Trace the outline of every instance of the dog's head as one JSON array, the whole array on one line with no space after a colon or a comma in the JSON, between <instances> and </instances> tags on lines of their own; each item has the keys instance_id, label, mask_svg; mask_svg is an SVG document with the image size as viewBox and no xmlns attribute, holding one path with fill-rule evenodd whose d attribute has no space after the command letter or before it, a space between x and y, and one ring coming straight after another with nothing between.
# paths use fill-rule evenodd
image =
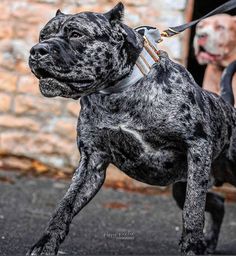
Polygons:
<instances>
[{"instance_id":1,"label":"dog's head","mask_svg":"<svg viewBox=\"0 0 236 256\"><path fill-rule=\"evenodd\" d=\"M83 95L90 94L113 84L129 74L137 59L143 47L143 39L137 32L122 23L124 8L123 4L121 2L111 10L104 14L88 12L79 13L74 15L67 15L57 11L56 16L47 23L40 33L39 43L30 50L29 65L32 71L39 80L40 89L43 95L49 97L62 96L76 99Z\"/></svg>"},{"instance_id":2,"label":"dog's head","mask_svg":"<svg viewBox=\"0 0 236 256\"><path fill-rule=\"evenodd\" d=\"M196 33L194 39L194 45L195 53L197 60L200 64L207 64L209 63L223 65L223 67L225 62L227 66L227 60L232 57L233 53L235 56L236 46L236 17L225 14L219 14L221 15L216 15L203 20L197 25L196 29Z\"/></svg>"}]
</instances>

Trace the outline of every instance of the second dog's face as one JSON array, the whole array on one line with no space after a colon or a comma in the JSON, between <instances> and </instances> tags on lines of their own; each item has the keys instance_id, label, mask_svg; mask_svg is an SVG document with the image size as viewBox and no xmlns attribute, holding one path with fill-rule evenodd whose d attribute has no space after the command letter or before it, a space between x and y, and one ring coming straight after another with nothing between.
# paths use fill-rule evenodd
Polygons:
<instances>
[{"instance_id":1,"label":"second dog's face","mask_svg":"<svg viewBox=\"0 0 236 256\"><path fill-rule=\"evenodd\" d=\"M30 52L29 64L32 71L39 80L40 89L43 95L49 97L62 96L76 99L83 95L91 93L103 88L114 82L119 80L130 72L142 47L142 41L138 34L120 22L123 14L123 5L119 4L106 14L101 14L86 12L73 15L66 15L58 11L56 17L49 21L40 33L39 43L32 48Z\"/></svg>"},{"instance_id":2,"label":"second dog's face","mask_svg":"<svg viewBox=\"0 0 236 256\"><path fill-rule=\"evenodd\" d=\"M221 15L216 15L203 20L197 25L196 29L196 33L194 39L194 44L195 54L199 64L206 64L210 63L223 65L224 62L226 62L230 55L235 54L236 46L236 17L225 14L219 14Z\"/></svg>"}]
</instances>

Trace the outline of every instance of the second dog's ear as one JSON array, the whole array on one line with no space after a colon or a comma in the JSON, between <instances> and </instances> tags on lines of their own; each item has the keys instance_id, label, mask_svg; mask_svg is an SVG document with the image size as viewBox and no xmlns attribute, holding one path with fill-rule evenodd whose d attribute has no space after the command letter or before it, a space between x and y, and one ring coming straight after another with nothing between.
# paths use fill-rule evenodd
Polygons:
<instances>
[{"instance_id":1,"label":"second dog's ear","mask_svg":"<svg viewBox=\"0 0 236 256\"><path fill-rule=\"evenodd\" d=\"M117 22L121 22L124 14L124 6L120 1L115 7L108 12L104 14L108 20L109 20L112 25L116 24Z\"/></svg>"}]
</instances>

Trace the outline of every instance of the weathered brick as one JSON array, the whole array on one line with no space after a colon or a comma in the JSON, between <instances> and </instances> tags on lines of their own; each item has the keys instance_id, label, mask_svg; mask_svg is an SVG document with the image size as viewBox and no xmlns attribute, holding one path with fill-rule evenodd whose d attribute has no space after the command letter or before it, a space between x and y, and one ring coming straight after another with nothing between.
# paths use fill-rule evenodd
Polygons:
<instances>
[{"instance_id":1,"label":"weathered brick","mask_svg":"<svg viewBox=\"0 0 236 256\"><path fill-rule=\"evenodd\" d=\"M84 12L85 10L88 11L97 12L99 13L108 11L112 8L109 8L112 6L109 6L105 5L107 6L97 5L99 4L95 5L91 5L87 4L85 5L81 5L81 6L79 5L78 7L74 9L74 13Z\"/></svg>"},{"instance_id":2,"label":"weathered brick","mask_svg":"<svg viewBox=\"0 0 236 256\"><path fill-rule=\"evenodd\" d=\"M2 71L1 73L0 71L0 91L13 92L16 90L17 76L13 74L10 72L6 71Z\"/></svg>"},{"instance_id":3,"label":"weathered brick","mask_svg":"<svg viewBox=\"0 0 236 256\"><path fill-rule=\"evenodd\" d=\"M76 134L77 120L74 118L62 118L64 119L59 119L56 123L54 129L55 132L60 135L67 138L75 141L77 133Z\"/></svg>"},{"instance_id":4,"label":"weathered brick","mask_svg":"<svg viewBox=\"0 0 236 256\"><path fill-rule=\"evenodd\" d=\"M1 15L0 16L0 20L8 20L9 22L10 18L10 7L9 2L8 4L6 0L2 0L0 3L0 11Z\"/></svg>"},{"instance_id":5,"label":"weathered brick","mask_svg":"<svg viewBox=\"0 0 236 256\"><path fill-rule=\"evenodd\" d=\"M27 74L31 73L30 72L30 70L28 66L27 62L23 61L17 61L15 67L15 71L16 71L24 75Z\"/></svg>"},{"instance_id":6,"label":"weathered brick","mask_svg":"<svg viewBox=\"0 0 236 256\"><path fill-rule=\"evenodd\" d=\"M73 116L78 117L80 112L80 106L79 102L71 102L67 104L66 108L69 113Z\"/></svg>"},{"instance_id":7,"label":"weathered brick","mask_svg":"<svg viewBox=\"0 0 236 256\"><path fill-rule=\"evenodd\" d=\"M101 1L95 0L68 0L67 2L71 3L71 5L76 4L76 2L80 4L79 5L83 6L87 5L91 5L94 6L100 2L100 3L103 2L103 6L108 3L108 1L102 1L100 0ZM109 1L109 3L110 2L112 1Z\"/></svg>"},{"instance_id":8,"label":"weathered brick","mask_svg":"<svg viewBox=\"0 0 236 256\"><path fill-rule=\"evenodd\" d=\"M14 71L15 65L15 60L12 54L11 40L9 39L5 39L0 41L0 68L3 68L11 71L12 72ZM0 73L5 72L1 70Z\"/></svg>"},{"instance_id":9,"label":"weathered brick","mask_svg":"<svg viewBox=\"0 0 236 256\"><path fill-rule=\"evenodd\" d=\"M149 4L149 0L134 0L136 1L132 0L124 0L122 1L124 5L134 6L136 7L141 6L145 6Z\"/></svg>"},{"instance_id":10,"label":"weathered brick","mask_svg":"<svg viewBox=\"0 0 236 256\"><path fill-rule=\"evenodd\" d=\"M65 156L63 155L57 156L59 155L51 156L53 155L44 154L46 155L40 154L40 156L38 158L39 161L50 166L54 167L59 168L63 171L65 171L66 168L67 170L68 165L69 165L67 160Z\"/></svg>"},{"instance_id":11,"label":"weathered brick","mask_svg":"<svg viewBox=\"0 0 236 256\"><path fill-rule=\"evenodd\" d=\"M13 36L13 23L8 21L1 21L0 24L0 37L1 41L3 39L11 39Z\"/></svg>"},{"instance_id":12,"label":"weathered brick","mask_svg":"<svg viewBox=\"0 0 236 256\"><path fill-rule=\"evenodd\" d=\"M38 131L40 128L40 124L36 121L32 119L28 118L21 117L17 117L12 115L0 115L0 127L11 128L20 128L26 130Z\"/></svg>"},{"instance_id":13,"label":"weathered brick","mask_svg":"<svg viewBox=\"0 0 236 256\"><path fill-rule=\"evenodd\" d=\"M30 69L28 65L28 61L29 53L31 46L31 45L23 40L22 40L16 39L18 40L12 40L11 45L11 47L12 55L15 60L15 66L14 70L17 71L22 74L29 73L30 71Z\"/></svg>"},{"instance_id":14,"label":"weathered brick","mask_svg":"<svg viewBox=\"0 0 236 256\"><path fill-rule=\"evenodd\" d=\"M28 61L29 51L32 45L28 44L22 40L15 39L13 40L5 39L1 41L0 42L0 66L9 70L13 73L13 72L17 71L22 74L31 72L28 66Z\"/></svg>"},{"instance_id":15,"label":"weathered brick","mask_svg":"<svg viewBox=\"0 0 236 256\"><path fill-rule=\"evenodd\" d=\"M54 134L37 134L33 140L34 147L36 147L35 150L36 148L35 152L39 152L52 154L61 155L69 155L72 151L73 153L74 145L76 143L72 143L65 139L61 138L61 137ZM43 143L44 145L46 141L47 143L47 147L46 145L42 147ZM39 147L40 147L40 149L36 149Z\"/></svg>"},{"instance_id":16,"label":"weathered brick","mask_svg":"<svg viewBox=\"0 0 236 256\"><path fill-rule=\"evenodd\" d=\"M11 104L11 96L5 93L0 93L0 112L6 112L10 110Z\"/></svg>"},{"instance_id":17,"label":"weathered brick","mask_svg":"<svg viewBox=\"0 0 236 256\"><path fill-rule=\"evenodd\" d=\"M17 30L14 34L15 38L23 40L26 39L37 40L39 32L39 29L37 29L33 30L33 26L32 25L25 22L22 22L20 19L19 22L17 26Z\"/></svg>"},{"instance_id":18,"label":"weathered brick","mask_svg":"<svg viewBox=\"0 0 236 256\"><path fill-rule=\"evenodd\" d=\"M56 4L60 1L58 0L37 0L37 2L44 3Z\"/></svg>"},{"instance_id":19,"label":"weathered brick","mask_svg":"<svg viewBox=\"0 0 236 256\"><path fill-rule=\"evenodd\" d=\"M30 171L32 168L32 161L31 159L19 158L11 156L5 157L1 157L0 155L2 162L2 166L8 169L9 168L13 169L18 170ZM1 167L1 162L0 164L0 169Z\"/></svg>"},{"instance_id":20,"label":"weathered brick","mask_svg":"<svg viewBox=\"0 0 236 256\"><path fill-rule=\"evenodd\" d=\"M45 116L50 115L60 115L61 111L61 109L60 102L52 99L42 98L44 97L37 97L26 95L19 95L15 97L15 103L14 107L15 113L20 114L36 114L40 116L45 115Z\"/></svg>"},{"instance_id":21,"label":"weathered brick","mask_svg":"<svg viewBox=\"0 0 236 256\"><path fill-rule=\"evenodd\" d=\"M176 1L170 0L166 0L163 2L167 5L165 6L170 6L171 9L180 10L184 10L186 5L186 0L174 0Z\"/></svg>"},{"instance_id":22,"label":"weathered brick","mask_svg":"<svg viewBox=\"0 0 236 256\"><path fill-rule=\"evenodd\" d=\"M48 5L50 4L37 3L29 4L27 3L20 5L16 3L15 2L15 6L11 9L13 10L11 14L12 18L17 22L17 30L15 30L15 36L16 38L27 39L31 39L28 41L34 41L34 42L38 41L38 36L40 29L44 26L47 21L55 16L56 11L59 7L60 6Z\"/></svg>"},{"instance_id":23,"label":"weathered brick","mask_svg":"<svg viewBox=\"0 0 236 256\"><path fill-rule=\"evenodd\" d=\"M5 152L10 152L11 154L15 154L19 155L20 154L24 155L38 159L40 155L47 155L56 156L60 158L60 155L64 156L69 155L75 150L76 143L72 143L65 139L62 139L61 137L47 133L29 133L31 132L26 133L23 131L8 131L0 134L1 143L0 148Z\"/></svg>"},{"instance_id":24,"label":"weathered brick","mask_svg":"<svg viewBox=\"0 0 236 256\"><path fill-rule=\"evenodd\" d=\"M131 27L134 27L139 26L139 25L141 22L140 16L136 13L130 10L134 9L131 7L128 8L126 8L125 15L125 22L129 24L130 24Z\"/></svg>"},{"instance_id":25,"label":"weathered brick","mask_svg":"<svg viewBox=\"0 0 236 256\"><path fill-rule=\"evenodd\" d=\"M18 82L18 86L17 91L21 93L25 93L34 95L38 95L40 94L39 87L39 83L38 79L34 76L32 75L34 74L28 74L30 75L25 75L20 77Z\"/></svg>"}]
</instances>

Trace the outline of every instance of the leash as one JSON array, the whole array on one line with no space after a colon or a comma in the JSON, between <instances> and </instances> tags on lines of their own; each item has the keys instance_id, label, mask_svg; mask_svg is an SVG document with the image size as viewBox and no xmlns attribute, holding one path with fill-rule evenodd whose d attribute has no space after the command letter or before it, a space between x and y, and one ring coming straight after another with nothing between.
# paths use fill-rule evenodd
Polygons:
<instances>
[{"instance_id":1,"label":"leash","mask_svg":"<svg viewBox=\"0 0 236 256\"><path fill-rule=\"evenodd\" d=\"M168 28L168 29L163 31L161 34L161 36L166 37L170 37L180 33L189 28L195 25L202 20L209 17L214 15L223 13L231 10L235 8L236 8L236 0L231 0L222 5L221 5L207 14L202 17L198 19L182 25Z\"/></svg>"},{"instance_id":2,"label":"leash","mask_svg":"<svg viewBox=\"0 0 236 256\"><path fill-rule=\"evenodd\" d=\"M160 33L159 29L149 26L141 26L134 29L143 36L144 40L144 45L143 49L138 58L131 73L126 77L118 82L114 85L99 91L99 93L108 95L114 93L119 93L124 91L129 86L134 84L147 75L151 69L152 65L157 62L158 62L159 58L159 52L157 44L163 41L163 37L171 37L176 35L195 25L202 20L209 17L213 15L220 14L236 8L236 0L231 0L220 6L198 19L181 25L180 26L170 27L162 32Z\"/></svg>"}]
</instances>

